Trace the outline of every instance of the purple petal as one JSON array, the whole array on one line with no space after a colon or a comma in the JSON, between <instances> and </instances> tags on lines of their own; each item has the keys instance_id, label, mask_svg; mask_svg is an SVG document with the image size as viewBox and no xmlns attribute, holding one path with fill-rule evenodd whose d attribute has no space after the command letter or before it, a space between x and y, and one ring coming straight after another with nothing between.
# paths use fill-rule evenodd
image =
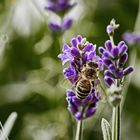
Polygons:
<instances>
[{"instance_id":1,"label":"purple petal","mask_svg":"<svg viewBox=\"0 0 140 140\"><path fill-rule=\"evenodd\" d=\"M123 55L122 55L119 61L119 65L120 67L124 66L124 65L128 59L128 54L126 53Z\"/></svg>"},{"instance_id":2,"label":"purple petal","mask_svg":"<svg viewBox=\"0 0 140 140\"><path fill-rule=\"evenodd\" d=\"M103 53L104 57L109 58L110 57L110 53L106 51Z\"/></svg>"},{"instance_id":3,"label":"purple petal","mask_svg":"<svg viewBox=\"0 0 140 140\"><path fill-rule=\"evenodd\" d=\"M66 54L68 53L61 53L63 54L59 54L58 57L59 58L60 58L62 62L62 66L63 65L67 62L73 59L71 58Z\"/></svg>"},{"instance_id":4,"label":"purple petal","mask_svg":"<svg viewBox=\"0 0 140 140\"><path fill-rule=\"evenodd\" d=\"M112 65L110 65L108 69L113 73L116 71L116 67L113 63Z\"/></svg>"},{"instance_id":5,"label":"purple petal","mask_svg":"<svg viewBox=\"0 0 140 140\"><path fill-rule=\"evenodd\" d=\"M75 57L79 57L80 55L80 53L78 49L74 47L72 47L71 51L71 55Z\"/></svg>"},{"instance_id":6,"label":"purple petal","mask_svg":"<svg viewBox=\"0 0 140 140\"><path fill-rule=\"evenodd\" d=\"M134 68L130 66L128 67L124 70L124 75L127 75L134 71Z\"/></svg>"},{"instance_id":7,"label":"purple petal","mask_svg":"<svg viewBox=\"0 0 140 140\"><path fill-rule=\"evenodd\" d=\"M74 47L77 47L77 41L74 37L71 41L71 45Z\"/></svg>"},{"instance_id":8,"label":"purple petal","mask_svg":"<svg viewBox=\"0 0 140 140\"><path fill-rule=\"evenodd\" d=\"M69 29L72 25L73 22L72 19L65 19L62 25L63 30L65 30Z\"/></svg>"},{"instance_id":9,"label":"purple petal","mask_svg":"<svg viewBox=\"0 0 140 140\"><path fill-rule=\"evenodd\" d=\"M49 25L48 25L50 29L56 32L59 31L61 31L61 25L60 25L56 23L51 23L53 22L49 23Z\"/></svg>"},{"instance_id":10,"label":"purple petal","mask_svg":"<svg viewBox=\"0 0 140 140\"><path fill-rule=\"evenodd\" d=\"M90 117L96 113L96 107L91 107L87 108L87 109L85 113L86 118Z\"/></svg>"},{"instance_id":11,"label":"purple petal","mask_svg":"<svg viewBox=\"0 0 140 140\"><path fill-rule=\"evenodd\" d=\"M90 43L91 44L86 45L84 49L84 52L95 51L96 47L96 46Z\"/></svg>"},{"instance_id":12,"label":"purple petal","mask_svg":"<svg viewBox=\"0 0 140 140\"><path fill-rule=\"evenodd\" d=\"M81 43L82 39L82 37L83 36L79 35L77 37L78 42Z\"/></svg>"},{"instance_id":13,"label":"purple petal","mask_svg":"<svg viewBox=\"0 0 140 140\"><path fill-rule=\"evenodd\" d=\"M119 70L116 70L115 74L115 78L118 79L122 78L124 73L123 70L117 69Z\"/></svg>"},{"instance_id":14,"label":"purple petal","mask_svg":"<svg viewBox=\"0 0 140 140\"><path fill-rule=\"evenodd\" d=\"M125 52L126 54L127 49L128 51L128 46L126 44L122 45L122 47L120 49L120 53L122 56Z\"/></svg>"},{"instance_id":15,"label":"purple petal","mask_svg":"<svg viewBox=\"0 0 140 140\"><path fill-rule=\"evenodd\" d=\"M109 77L113 77L113 75L109 70L105 70L104 75Z\"/></svg>"},{"instance_id":16,"label":"purple petal","mask_svg":"<svg viewBox=\"0 0 140 140\"><path fill-rule=\"evenodd\" d=\"M70 52L71 49L70 48L67 44L64 44L63 47L62 51L65 52Z\"/></svg>"},{"instance_id":17,"label":"purple petal","mask_svg":"<svg viewBox=\"0 0 140 140\"><path fill-rule=\"evenodd\" d=\"M73 103L78 107L81 105L81 101L75 96L73 96L72 99Z\"/></svg>"},{"instance_id":18,"label":"purple petal","mask_svg":"<svg viewBox=\"0 0 140 140\"><path fill-rule=\"evenodd\" d=\"M111 54L115 57L119 55L119 48L115 47L113 49L112 47Z\"/></svg>"},{"instance_id":19,"label":"purple petal","mask_svg":"<svg viewBox=\"0 0 140 140\"><path fill-rule=\"evenodd\" d=\"M78 120L82 120L83 116L82 118L82 113L81 112L77 112L75 115L75 118Z\"/></svg>"},{"instance_id":20,"label":"purple petal","mask_svg":"<svg viewBox=\"0 0 140 140\"><path fill-rule=\"evenodd\" d=\"M120 41L118 44L118 48L120 49L124 46L122 45L125 45L125 42L124 41Z\"/></svg>"},{"instance_id":21,"label":"purple petal","mask_svg":"<svg viewBox=\"0 0 140 140\"><path fill-rule=\"evenodd\" d=\"M72 103L71 102L68 106L68 110L72 113L75 114L78 110L78 108Z\"/></svg>"},{"instance_id":22,"label":"purple petal","mask_svg":"<svg viewBox=\"0 0 140 140\"><path fill-rule=\"evenodd\" d=\"M90 52L88 55L87 61L88 60L93 60L94 56L95 56L95 52Z\"/></svg>"},{"instance_id":23,"label":"purple petal","mask_svg":"<svg viewBox=\"0 0 140 140\"><path fill-rule=\"evenodd\" d=\"M102 47L98 47L100 48L98 50L100 54L103 54L105 51L106 50Z\"/></svg>"},{"instance_id":24,"label":"purple petal","mask_svg":"<svg viewBox=\"0 0 140 140\"><path fill-rule=\"evenodd\" d=\"M109 88L114 82L115 81L111 78L107 76L105 76L104 81Z\"/></svg>"},{"instance_id":25,"label":"purple petal","mask_svg":"<svg viewBox=\"0 0 140 140\"><path fill-rule=\"evenodd\" d=\"M112 49L112 44L110 40L107 40L105 43L105 47L110 53Z\"/></svg>"},{"instance_id":26,"label":"purple petal","mask_svg":"<svg viewBox=\"0 0 140 140\"><path fill-rule=\"evenodd\" d=\"M87 104L91 99L92 98L90 94L89 96L82 100L83 105L84 104Z\"/></svg>"},{"instance_id":27,"label":"purple petal","mask_svg":"<svg viewBox=\"0 0 140 140\"><path fill-rule=\"evenodd\" d=\"M106 66L110 66L112 63L113 62L109 59L104 59L103 61Z\"/></svg>"},{"instance_id":28,"label":"purple petal","mask_svg":"<svg viewBox=\"0 0 140 140\"><path fill-rule=\"evenodd\" d=\"M76 76L76 72L73 68L69 67L67 69L66 67L63 71L64 75L68 78L72 78L70 77Z\"/></svg>"},{"instance_id":29,"label":"purple petal","mask_svg":"<svg viewBox=\"0 0 140 140\"><path fill-rule=\"evenodd\" d=\"M73 90L69 89L67 89L66 92L67 96L75 96L75 92Z\"/></svg>"},{"instance_id":30,"label":"purple petal","mask_svg":"<svg viewBox=\"0 0 140 140\"><path fill-rule=\"evenodd\" d=\"M85 64L87 60L87 54L83 54L82 59L82 63Z\"/></svg>"},{"instance_id":31,"label":"purple petal","mask_svg":"<svg viewBox=\"0 0 140 140\"><path fill-rule=\"evenodd\" d=\"M109 35L110 34L114 32L114 29L112 25L108 25L106 29L106 31Z\"/></svg>"}]
</instances>

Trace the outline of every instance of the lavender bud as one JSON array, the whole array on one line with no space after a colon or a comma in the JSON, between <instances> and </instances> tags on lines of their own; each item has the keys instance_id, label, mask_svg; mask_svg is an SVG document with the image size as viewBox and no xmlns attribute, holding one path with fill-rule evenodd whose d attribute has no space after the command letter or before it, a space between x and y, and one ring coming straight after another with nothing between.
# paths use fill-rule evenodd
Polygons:
<instances>
[{"instance_id":1,"label":"lavender bud","mask_svg":"<svg viewBox=\"0 0 140 140\"><path fill-rule=\"evenodd\" d=\"M75 96L72 97L73 102L77 108L78 107L82 104L81 103L80 100Z\"/></svg>"},{"instance_id":2,"label":"lavender bud","mask_svg":"<svg viewBox=\"0 0 140 140\"><path fill-rule=\"evenodd\" d=\"M106 50L102 47L98 47L100 48L98 50L100 54L103 54L105 51Z\"/></svg>"},{"instance_id":3,"label":"lavender bud","mask_svg":"<svg viewBox=\"0 0 140 140\"><path fill-rule=\"evenodd\" d=\"M134 71L134 68L130 66L128 67L124 70L124 75L127 75Z\"/></svg>"},{"instance_id":4,"label":"lavender bud","mask_svg":"<svg viewBox=\"0 0 140 140\"><path fill-rule=\"evenodd\" d=\"M66 89L66 93L68 97L71 96L75 96L75 92L74 94L73 90L68 89L67 91Z\"/></svg>"},{"instance_id":5,"label":"lavender bud","mask_svg":"<svg viewBox=\"0 0 140 140\"><path fill-rule=\"evenodd\" d=\"M96 107L91 107L89 106L86 111L85 114L86 118L87 118L93 115L93 113L94 115L96 111Z\"/></svg>"},{"instance_id":6,"label":"lavender bud","mask_svg":"<svg viewBox=\"0 0 140 140\"><path fill-rule=\"evenodd\" d=\"M123 70L117 69L119 70L116 70L114 74L115 74L115 78L118 79L122 77L124 73L123 74Z\"/></svg>"},{"instance_id":7,"label":"lavender bud","mask_svg":"<svg viewBox=\"0 0 140 140\"><path fill-rule=\"evenodd\" d=\"M79 35L77 37L78 42L81 43L82 39L82 37L83 36Z\"/></svg>"},{"instance_id":8,"label":"lavender bud","mask_svg":"<svg viewBox=\"0 0 140 140\"><path fill-rule=\"evenodd\" d=\"M112 44L110 40L107 40L105 43L105 48L110 52L111 52L112 46Z\"/></svg>"},{"instance_id":9,"label":"lavender bud","mask_svg":"<svg viewBox=\"0 0 140 140\"><path fill-rule=\"evenodd\" d=\"M123 55L122 55L119 61L119 65L120 67L124 66L124 65L128 59L128 54L126 53Z\"/></svg>"},{"instance_id":10,"label":"lavender bud","mask_svg":"<svg viewBox=\"0 0 140 140\"><path fill-rule=\"evenodd\" d=\"M106 31L109 35L113 34L114 30L112 26L110 25L108 25L106 29Z\"/></svg>"},{"instance_id":11,"label":"lavender bud","mask_svg":"<svg viewBox=\"0 0 140 140\"><path fill-rule=\"evenodd\" d=\"M111 53L114 57L117 57L119 55L119 51L118 47L114 47L116 48L112 48Z\"/></svg>"},{"instance_id":12,"label":"lavender bud","mask_svg":"<svg viewBox=\"0 0 140 140\"><path fill-rule=\"evenodd\" d=\"M56 32L61 31L61 25L56 24L58 23L51 23L53 22L49 23L49 25L48 25L51 30Z\"/></svg>"},{"instance_id":13,"label":"lavender bud","mask_svg":"<svg viewBox=\"0 0 140 140\"><path fill-rule=\"evenodd\" d=\"M74 47L77 47L77 41L74 37L71 41L71 45Z\"/></svg>"},{"instance_id":14,"label":"lavender bud","mask_svg":"<svg viewBox=\"0 0 140 140\"><path fill-rule=\"evenodd\" d=\"M105 70L104 75L109 77L113 77L113 75L109 70Z\"/></svg>"},{"instance_id":15,"label":"lavender bud","mask_svg":"<svg viewBox=\"0 0 140 140\"><path fill-rule=\"evenodd\" d=\"M112 61L111 60L106 58L106 59L103 60L103 61L106 66L110 66L112 63Z\"/></svg>"},{"instance_id":16,"label":"lavender bud","mask_svg":"<svg viewBox=\"0 0 140 140\"><path fill-rule=\"evenodd\" d=\"M78 120L82 120L83 116L82 118L82 113L81 112L77 112L75 115L75 118Z\"/></svg>"},{"instance_id":17,"label":"lavender bud","mask_svg":"<svg viewBox=\"0 0 140 140\"><path fill-rule=\"evenodd\" d=\"M80 55L80 53L78 49L74 47L71 49L71 55L75 57L79 57Z\"/></svg>"},{"instance_id":18,"label":"lavender bud","mask_svg":"<svg viewBox=\"0 0 140 140\"><path fill-rule=\"evenodd\" d=\"M105 76L104 81L109 88L114 82L114 81L111 77Z\"/></svg>"},{"instance_id":19,"label":"lavender bud","mask_svg":"<svg viewBox=\"0 0 140 140\"><path fill-rule=\"evenodd\" d=\"M109 52L105 52L103 53L104 57L109 58L110 56Z\"/></svg>"},{"instance_id":20,"label":"lavender bud","mask_svg":"<svg viewBox=\"0 0 140 140\"><path fill-rule=\"evenodd\" d=\"M68 29L72 26L72 21L73 23L72 19L65 19L62 25L63 30L67 30Z\"/></svg>"},{"instance_id":21,"label":"lavender bud","mask_svg":"<svg viewBox=\"0 0 140 140\"><path fill-rule=\"evenodd\" d=\"M75 105L71 104L72 105L68 106L68 110L72 113L75 114L78 110Z\"/></svg>"},{"instance_id":22,"label":"lavender bud","mask_svg":"<svg viewBox=\"0 0 140 140\"><path fill-rule=\"evenodd\" d=\"M116 70L116 66L113 64L112 64L108 67L109 71L111 71L113 74Z\"/></svg>"}]
</instances>

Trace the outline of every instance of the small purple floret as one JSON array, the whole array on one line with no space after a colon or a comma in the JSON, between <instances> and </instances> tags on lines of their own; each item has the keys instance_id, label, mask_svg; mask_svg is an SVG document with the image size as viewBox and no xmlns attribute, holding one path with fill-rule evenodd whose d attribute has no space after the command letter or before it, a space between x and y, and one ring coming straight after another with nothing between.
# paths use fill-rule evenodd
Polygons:
<instances>
[{"instance_id":1,"label":"small purple floret","mask_svg":"<svg viewBox=\"0 0 140 140\"><path fill-rule=\"evenodd\" d=\"M103 61L104 65L105 65L107 70L104 72L104 76L105 76L104 80L107 86L109 87L116 81L114 80L121 79L126 75L132 72L133 70L132 66L125 69L125 67L124 67L128 59L128 55L127 52L128 48L124 41L119 42L118 45L111 47L113 46L109 43L111 43L108 39L105 43L105 48L101 47L99 49L99 53L101 54Z\"/></svg>"}]
</instances>

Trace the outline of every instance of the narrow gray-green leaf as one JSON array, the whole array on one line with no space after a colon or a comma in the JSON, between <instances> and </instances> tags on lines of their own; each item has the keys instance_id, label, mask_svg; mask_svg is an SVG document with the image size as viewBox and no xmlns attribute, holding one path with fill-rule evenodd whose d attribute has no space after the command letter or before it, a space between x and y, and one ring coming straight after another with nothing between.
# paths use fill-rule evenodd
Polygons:
<instances>
[{"instance_id":1,"label":"narrow gray-green leaf","mask_svg":"<svg viewBox=\"0 0 140 140\"><path fill-rule=\"evenodd\" d=\"M8 140L8 137L12 129L17 117L17 113L15 112L14 112L10 114L3 127L1 123L2 130L0 134L0 140Z\"/></svg>"},{"instance_id":2,"label":"narrow gray-green leaf","mask_svg":"<svg viewBox=\"0 0 140 140\"><path fill-rule=\"evenodd\" d=\"M112 136L111 133L111 127L109 123L106 119L102 118L101 125L102 130L103 134L103 139L106 140L111 140L112 139L111 136Z\"/></svg>"}]
</instances>

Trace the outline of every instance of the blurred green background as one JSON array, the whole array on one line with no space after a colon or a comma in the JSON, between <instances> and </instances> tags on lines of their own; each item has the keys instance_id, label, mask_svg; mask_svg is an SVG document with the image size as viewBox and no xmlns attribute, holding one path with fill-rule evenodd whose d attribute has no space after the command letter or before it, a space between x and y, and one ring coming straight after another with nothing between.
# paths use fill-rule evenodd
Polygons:
<instances>
[{"instance_id":1,"label":"blurred green background","mask_svg":"<svg viewBox=\"0 0 140 140\"><path fill-rule=\"evenodd\" d=\"M72 37L74 37L80 34L86 37L88 41L96 44L101 47L108 38L105 30L111 19L115 18L120 27L115 34L115 43L122 39L122 34L127 30L132 31L134 30L135 22L137 16L139 1L137 0L77 0L77 6L73 9L70 12L67 16L72 17L74 21L72 28L67 31L62 35L54 33L48 28L47 24L52 16L50 12L44 10L45 0L0 0L0 37L4 35L8 36L8 40L5 44L0 39L0 120L3 124L10 113L14 111L18 112L18 118L10 135L8 140L72 140L75 134L76 124L75 120L71 116L67 109L67 103L65 99L65 89L71 86L68 85L63 85L65 79L62 73L62 65L60 61L57 57L61 50L63 43L69 43ZM128 91L122 115L122 140L140 140L140 85L139 87L140 79L140 61L139 48L137 48L138 54L135 65L136 69L132 77L131 83ZM100 125L101 118L103 117L110 121L111 117L111 106L104 102L99 102L98 107L97 114L91 118L86 120L84 124L84 140L103 140ZM56 17L54 15L54 21ZM133 49L131 46L129 49Z\"/></svg>"}]
</instances>

